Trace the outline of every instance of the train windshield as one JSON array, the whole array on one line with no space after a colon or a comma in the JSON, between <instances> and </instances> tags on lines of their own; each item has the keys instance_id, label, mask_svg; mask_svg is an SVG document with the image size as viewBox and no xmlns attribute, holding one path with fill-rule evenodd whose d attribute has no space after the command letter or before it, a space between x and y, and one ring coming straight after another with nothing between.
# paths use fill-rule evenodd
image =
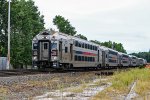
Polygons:
<instances>
[{"instance_id":1,"label":"train windshield","mask_svg":"<svg viewBox=\"0 0 150 100\"><path fill-rule=\"evenodd\" d=\"M51 45L51 49L56 49L57 47L57 43L52 43Z\"/></svg>"}]
</instances>

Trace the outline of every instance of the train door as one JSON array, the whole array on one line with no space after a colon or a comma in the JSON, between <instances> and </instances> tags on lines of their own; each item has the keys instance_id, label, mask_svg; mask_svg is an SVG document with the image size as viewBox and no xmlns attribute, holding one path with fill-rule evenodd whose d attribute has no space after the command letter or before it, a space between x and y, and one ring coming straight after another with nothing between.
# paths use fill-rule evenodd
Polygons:
<instances>
[{"instance_id":1,"label":"train door","mask_svg":"<svg viewBox=\"0 0 150 100\"><path fill-rule=\"evenodd\" d=\"M40 60L49 60L49 45L50 47L49 43L50 42L40 42Z\"/></svg>"},{"instance_id":2,"label":"train door","mask_svg":"<svg viewBox=\"0 0 150 100\"><path fill-rule=\"evenodd\" d=\"M70 59L72 62L73 58L73 44L70 44Z\"/></svg>"},{"instance_id":3,"label":"train door","mask_svg":"<svg viewBox=\"0 0 150 100\"><path fill-rule=\"evenodd\" d=\"M61 61L62 59L62 42L59 42L59 55Z\"/></svg>"},{"instance_id":4,"label":"train door","mask_svg":"<svg viewBox=\"0 0 150 100\"><path fill-rule=\"evenodd\" d=\"M98 57L97 62L99 62L99 57L100 53L99 55L99 49L98 51Z\"/></svg>"},{"instance_id":5,"label":"train door","mask_svg":"<svg viewBox=\"0 0 150 100\"><path fill-rule=\"evenodd\" d=\"M105 66L105 55L106 57L105 51L102 51L102 66Z\"/></svg>"},{"instance_id":6,"label":"train door","mask_svg":"<svg viewBox=\"0 0 150 100\"><path fill-rule=\"evenodd\" d=\"M119 55L119 59L118 57L119 63L118 62L119 66L121 66L123 62L122 61L123 59L121 55Z\"/></svg>"}]
</instances>

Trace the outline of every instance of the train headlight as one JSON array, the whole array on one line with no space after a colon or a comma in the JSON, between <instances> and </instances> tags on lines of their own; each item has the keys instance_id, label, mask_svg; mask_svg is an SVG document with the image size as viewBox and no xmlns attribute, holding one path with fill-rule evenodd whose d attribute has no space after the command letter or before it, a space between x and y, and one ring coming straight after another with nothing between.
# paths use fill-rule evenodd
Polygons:
<instances>
[{"instance_id":1,"label":"train headlight","mask_svg":"<svg viewBox=\"0 0 150 100\"><path fill-rule=\"evenodd\" d=\"M58 60L58 57L55 57L52 59L57 60Z\"/></svg>"},{"instance_id":2,"label":"train headlight","mask_svg":"<svg viewBox=\"0 0 150 100\"><path fill-rule=\"evenodd\" d=\"M34 55L33 60L37 60L37 56L35 56Z\"/></svg>"}]
</instances>

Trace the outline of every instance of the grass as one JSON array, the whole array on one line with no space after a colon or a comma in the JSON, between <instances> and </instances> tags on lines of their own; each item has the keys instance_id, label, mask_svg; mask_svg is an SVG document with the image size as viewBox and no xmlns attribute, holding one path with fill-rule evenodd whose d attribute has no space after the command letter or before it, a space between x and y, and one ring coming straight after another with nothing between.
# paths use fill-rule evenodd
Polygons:
<instances>
[{"instance_id":1,"label":"grass","mask_svg":"<svg viewBox=\"0 0 150 100\"><path fill-rule=\"evenodd\" d=\"M4 87L0 87L0 94L7 94L8 92L8 88Z\"/></svg>"},{"instance_id":2,"label":"grass","mask_svg":"<svg viewBox=\"0 0 150 100\"><path fill-rule=\"evenodd\" d=\"M148 69L140 69L136 68L138 69L133 69L129 71L117 73L113 76L112 85L113 88L117 90L124 91L130 90L128 88L131 84L132 83L135 81L140 81L140 82L145 80L149 80L150 78L150 70Z\"/></svg>"},{"instance_id":3,"label":"grass","mask_svg":"<svg viewBox=\"0 0 150 100\"><path fill-rule=\"evenodd\" d=\"M149 91L150 93L150 69L144 69L142 70L141 71L141 72L137 81L137 86L136 84L135 89L136 93L137 93L142 96L148 95L147 94Z\"/></svg>"},{"instance_id":4,"label":"grass","mask_svg":"<svg viewBox=\"0 0 150 100\"><path fill-rule=\"evenodd\" d=\"M0 89L0 100L6 100L7 96L9 92L8 88L6 87L1 86Z\"/></svg>"},{"instance_id":5,"label":"grass","mask_svg":"<svg viewBox=\"0 0 150 100\"><path fill-rule=\"evenodd\" d=\"M108 99L110 100L110 96L109 98L107 94L106 96L106 93L110 95L116 96L117 95L124 94L128 94L128 93L130 90L131 84L135 81L137 82L136 86L134 88L135 92L141 96L145 96L149 91L150 93L150 69L145 68L141 69L135 68L137 69L132 69L128 71L124 71L115 73L112 77L110 81L112 84L112 86L101 92L94 96L93 100L99 100L100 97L101 99L101 97L107 100Z\"/></svg>"}]
</instances>

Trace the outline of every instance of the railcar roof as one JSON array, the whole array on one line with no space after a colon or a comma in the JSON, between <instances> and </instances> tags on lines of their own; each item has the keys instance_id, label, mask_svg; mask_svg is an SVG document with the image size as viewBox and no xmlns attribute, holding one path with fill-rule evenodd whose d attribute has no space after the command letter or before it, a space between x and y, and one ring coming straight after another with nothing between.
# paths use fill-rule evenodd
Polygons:
<instances>
[{"instance_id":1,"label":"railcar roof","mask_svg":"<svg viewBox=\"0 0 150 100\"><path fill-rule=\"evenodd\" d=\"M65 34L60 32L56 32L55 34L52 34L56 36L57 35L61 36L59 35L64 36L67 38L67 37L71 39L76 40L80 42L88 43L89 44L99 46L98 44L91 42L87 40L82 39L77 37Z\"/></svg>"}]
</instances>

